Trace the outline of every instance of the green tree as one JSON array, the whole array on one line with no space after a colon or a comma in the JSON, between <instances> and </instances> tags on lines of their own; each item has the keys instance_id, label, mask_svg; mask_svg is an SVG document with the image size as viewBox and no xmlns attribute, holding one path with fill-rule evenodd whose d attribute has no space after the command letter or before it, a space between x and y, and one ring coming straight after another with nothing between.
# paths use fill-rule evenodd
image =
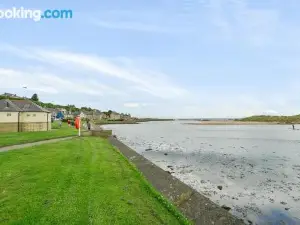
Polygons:
<instances>
[{"instance_id":1,"label":"green tree","mask_svg":"<svg viewBox=\"0 0 300 225\"><path fill-rule=\"evenodd\" d=\"M34 101L39 101L38 95L36 93L32 95L31 100Z\"/></svg>"},{"instance_id":2,"label":"green tree","mask_svg":"<svg viewBox=\"0 0 300 225\"><path fill-rule=\"evenodd\" d=\"M112 112L112 110L108 110L107 114L110 119Z\"/></svg>"}]
</instances>

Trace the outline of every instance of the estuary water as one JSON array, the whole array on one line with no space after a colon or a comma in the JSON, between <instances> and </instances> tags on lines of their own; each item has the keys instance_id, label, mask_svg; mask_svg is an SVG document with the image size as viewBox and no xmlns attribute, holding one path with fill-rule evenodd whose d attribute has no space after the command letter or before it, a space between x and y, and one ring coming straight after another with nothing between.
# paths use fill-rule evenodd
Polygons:
<instances>
[{"instance_id":1,"label":"estuary water","mask_svg":"<svg viewBox=\"0 0 300 225\"><path fill-rule=\"evenodd\" d=\"M225 205L231 208L230 213L244 219L246 223L261 224L300 224L300 130L291 130L291 126L281 125L189 125L182 121L173 121L171 122L149 122L140 124L120 125L106 125L105 128L112 129L114 134L123 142L154 163L203 194L219 205Z\"/></svg>"}]
</instances>

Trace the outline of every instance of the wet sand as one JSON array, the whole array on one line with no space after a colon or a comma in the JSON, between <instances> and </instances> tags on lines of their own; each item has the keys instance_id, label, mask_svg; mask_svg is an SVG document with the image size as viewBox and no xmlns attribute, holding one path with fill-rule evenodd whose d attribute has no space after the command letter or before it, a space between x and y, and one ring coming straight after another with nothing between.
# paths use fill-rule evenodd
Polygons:
<instances>
[{"instance_id":1,"label":"wet sand","mask_svg":"<svg viewBox=\"0 0 300 225\"><path fill-rule=\"evenodd\" d=\"M276 122L259 122L241 121L226 120L222 121L215 121L211 120L213 121L201 121L197 122L185 123L183 124L190 125L276 125L280 123Z\"/></svg>"}]
</instances>

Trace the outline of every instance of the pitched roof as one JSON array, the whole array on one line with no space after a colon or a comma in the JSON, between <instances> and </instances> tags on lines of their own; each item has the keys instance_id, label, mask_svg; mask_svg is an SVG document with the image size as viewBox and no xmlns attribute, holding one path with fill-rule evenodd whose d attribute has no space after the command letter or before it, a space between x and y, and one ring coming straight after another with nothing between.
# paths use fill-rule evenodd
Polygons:
<instances>
[{"instance_id":1,"label":"pitched roof","mask_svg":"<svg viewBox=\"0 0 300 225\"><path fill-rule=\"evenodd\" d=\"M21 112L19 111L28 112L50 112L45 109L39 106L33 102L28 100L13 100L3 99L1 100L0 101L0 111L6 112L8 111L13 112Z\"/></svg>"},{"instance_id":2,"label":"pitched roof","mask_svg":"<svg viewBox=\"0 0 300 225\"><path fill-rule=\"evenodd\" d=\"M53 112L57 113L59 111L57 109L51 108L45 108L46 110L53 113Z\"/></svg>"},{"instance_id":3,"label":"pitched roof","mask_svg":"<svg viewBox=\"0 0 300 225\"><path fill-rule=\"evenodd\" d=\"M12 103L10 100L6 99L1 99L0 102L0 112L17 112L21 111L21 109Z\"/></svg>"}]
</instances>

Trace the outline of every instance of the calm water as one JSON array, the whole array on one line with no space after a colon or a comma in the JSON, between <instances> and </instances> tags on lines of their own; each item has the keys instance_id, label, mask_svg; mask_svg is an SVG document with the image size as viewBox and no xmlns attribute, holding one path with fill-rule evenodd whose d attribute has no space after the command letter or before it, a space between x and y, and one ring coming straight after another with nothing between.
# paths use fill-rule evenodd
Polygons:
<instances>
[{"instance_id":1,"label":"calm water","mask_svg":"<svg viewBox=\"0 0 300 225\"><path fill-rule=\"evenodd\" d=\"M209 126L187 125L175 120L174 122L152 122L135 125L110 125L104 126L113 130L119 139L163 169L171 171L173 175L208 197L219 205L225 205L232 208L231 213L246 220L259 224L300 224L300 131L292 131L291 126L275 125L251 126L221 126L213 125ZM217 189L220 184L223 190Z\"/></svg>"}]
</instances>

